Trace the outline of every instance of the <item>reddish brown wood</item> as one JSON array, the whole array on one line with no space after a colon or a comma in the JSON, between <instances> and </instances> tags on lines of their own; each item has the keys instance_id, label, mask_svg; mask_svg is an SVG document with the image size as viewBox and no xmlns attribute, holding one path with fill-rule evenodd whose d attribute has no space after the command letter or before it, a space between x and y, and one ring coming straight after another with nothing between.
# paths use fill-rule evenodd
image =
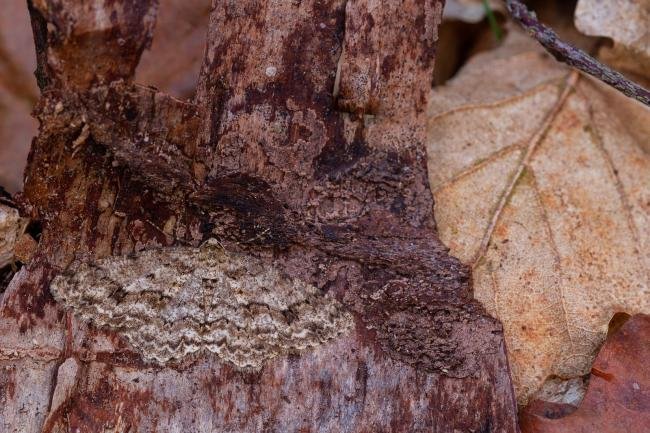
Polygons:
<instances>
[{"instance_id":1,"label":"reddish brown wood","mask_svg":"<svg viewBox=\"0 0 650 433\"><path fill-rule=\"evenodd\" d=\"M39 61L38 76L42 94L37 113L42 128L33 144L21 204L24 212L42 223L43 231L35 258L16 276L0 301L0 346L2 350L5 425L27 425L27 431L100 431L108 427L120 431L357 432L516 432L514 403L501 327L472 299L468 270L437 239L427 178L422 115L431 81L442 2L438 0L384 1L214 1L197 96L192 102L180 101L131 81L139 56L150 41L155 10L154 1L35 0L30 4ZM83 324L55 303L48 291L49 281L73 262L177 244L195 245L214 236L229 250L256 256L289 277L298 278L336 296L355 316L355 331L304 354L271 361L259 372L242 372L206 354L164 366L147 364L118 334Z\"/></svg>"}]
</instances>

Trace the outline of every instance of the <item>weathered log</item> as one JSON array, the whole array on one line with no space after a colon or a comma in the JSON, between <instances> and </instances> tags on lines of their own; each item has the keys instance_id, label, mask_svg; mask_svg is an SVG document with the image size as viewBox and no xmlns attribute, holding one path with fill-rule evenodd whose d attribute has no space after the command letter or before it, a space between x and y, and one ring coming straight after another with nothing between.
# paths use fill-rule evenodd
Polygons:
<instances>
[{"instance_id":1,"label":"weathered log","mask_svg":"<svg viewBox=\"0 0 650 433\"><path fill-rule=\"evenodd\" d=\"M1 384L5 398L0 425L7 430L35 431L334 432L516 432L516 412L501 327L471 296L469 271L438 240L432 215L432 200L427 181L423 114L432 77L442 0L214 1L197 98L185 103L131 81L140 55L151 40L156 8L154 1L32 0L30 8L38 56L37 76L42 95L36 112L41 125L30 154L24 190L18 200L23 212L42 225L37 253L12 281L0 301ZM330 300L353 320L352 326L303 349L279 353L259 368L244 367L218 355L202 334L214 305L207 301L188 313L177 313L155 270L181 269L196 276L192 250L212 237L242 272L251 262L270 273L278 284L295 284ZM109 278L115 289L101 314L113 314L112 305L159 305L166 312L154 340L178 324L168 317L194 322L192 354L185 354L186 341L168 344L173 356L157 361L125 335L131 319L105 321L92 314L84 291L94 288L93 278ZM156 260L139 260L141 250L160 251L161 259L173 244L189 256L187 263L175 256L159 268L132 271L153 281L147 294L126 287L109 271L87 272L88 284L74 280L81 263L112 267L105 257L132 254L119 262L130 269ZM278 288L248 282L246 296L260 297L231 314L255 317L256 307L291 326L290 308L273 307L264 296L277 296ZM260 348L227 334L219 344L243 344L249 352ZM204 296L212 296L210 283L220 272L199 289ZM73 290L60 289L74 279ZM142 300L153 292L157 302Z\"/></svg>"}]
</instances>

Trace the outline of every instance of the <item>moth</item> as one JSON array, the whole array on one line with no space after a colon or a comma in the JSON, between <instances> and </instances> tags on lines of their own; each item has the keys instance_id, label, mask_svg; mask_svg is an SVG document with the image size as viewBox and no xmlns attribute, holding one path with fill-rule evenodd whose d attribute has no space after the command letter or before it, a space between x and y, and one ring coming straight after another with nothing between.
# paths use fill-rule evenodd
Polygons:
<instances>
[{"instance_id":1,"label":"moth","mask_svg":"<svg viewBox=\"0 0 650 433\"><path fill-rule=\"evenodd\" d=\"M318 288L300 280L289 278L256 257L226 251L213 239L198 247L173 247L143 251L132 255L108 257L92 262L73 265L67 272L55 278L49 287L54 298L84 320L120 333L146 360L164 364L200 351L209 351L237 367L259 369L270 358L315 347L348 331L353 325L353 318L336 299L322 294Z\"/></svg>"}]
</instances>

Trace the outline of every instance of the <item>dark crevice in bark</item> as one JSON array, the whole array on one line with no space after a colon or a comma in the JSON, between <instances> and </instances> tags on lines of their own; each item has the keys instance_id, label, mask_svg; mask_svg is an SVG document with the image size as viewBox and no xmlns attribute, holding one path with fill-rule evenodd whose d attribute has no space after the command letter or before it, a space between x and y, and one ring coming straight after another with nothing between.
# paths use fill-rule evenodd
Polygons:
<instances>
[{"instance_id":1,"label":"dark crevice in bark","mask_svg":"<svg viewBox=\"0 0 650 433\"><path fill-rule=\"evenodd\" d=\"M19 263L17 263L12 265L8 265L0 269L0 295L2 295L5 291L11 281L13 277L22 265Z\"/></svg>"}]
</instances>

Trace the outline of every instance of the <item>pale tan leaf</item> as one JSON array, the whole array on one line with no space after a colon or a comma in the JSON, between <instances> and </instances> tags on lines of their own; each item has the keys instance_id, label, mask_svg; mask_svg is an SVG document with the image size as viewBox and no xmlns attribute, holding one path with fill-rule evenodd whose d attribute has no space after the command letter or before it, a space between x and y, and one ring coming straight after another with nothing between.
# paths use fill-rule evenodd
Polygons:
<instances>
[{"instance_id":1,"label":"pale tan leaf","mask_svg":"<svg viewBox=\"0 0 650 433\"><path fill-rule=\"evenodd\" d=\"M576 7L575 18L576 25L580 31L591 36L605 36L650 58L650 0L579 0Z\"/></svg>"},{"instance_id":2,"label":"pale tan leaf","mask_svg":"<svg viewBox=\"0 0 650 433\"><path fill-rule=\"evenodd\" d=\"M33 74L36 58L32 34L26 2L19 0L4 0L2 4L2 12L0 12L0 185L12 193L21 189L23 173L31 140L37 133L37 121L30 116L38 95L36 81Z\"/></svg>"},{"instance_id":3,"label":"pale tan leaf","mask_svg":"<svg viewBox=\"0 0 650 433\"><path fill-rule=\"evenodd\" d=\"M476 57L446 86L434 90L431 101L428 140L430 180L435 199L435 213L441 237L453 253L473 268L475 295L504 325L518 402L524 404L548 376L579 377L587 373L597 350L606 336L608 321L618 310L631 313L649 311L650 223L650 109L556 63L524 36L512 30L502 48Z\"/></svg>"},{"instance_id":4,"label":"pale tan leaf","mask_svg":"<svg viewBox=\"0 0 650 433\"><path fill-rule=\"evenodd\" d=\"M150 85L180 98L189 98L193 96L197 84L202 58L205 50L206 34L211 2L210 0L159 0L157 19L153 42L149 50L145 50L136 72L136 81L145 84Z\"/></svg>"},{"instance_id":5,"label":"pale tan leaf","mask_svg":"<svg viewBox=\"0 0 650 433\"><path fill-rule=\"evenodd\" d=\"M602 36L610 38L614 41L614 46L610 48L604 48L601 54L605 61L627 72L642 75L650 80L650 0L579 0L575 13L575 24L579 31L591 36Z\"/></svg>"},{"instance_id":6,"label":"pale tan leaf","mask_svg":"<svg viewBox=\"0 0 650 433\"><path fill-rule=\"evenodd\" d=\"M28 220L20 217L18 212L16 209L0 204L0 269L13 263L14 259L14 249L18 240L25 230Z\"/></svg>"}]
</instances>

